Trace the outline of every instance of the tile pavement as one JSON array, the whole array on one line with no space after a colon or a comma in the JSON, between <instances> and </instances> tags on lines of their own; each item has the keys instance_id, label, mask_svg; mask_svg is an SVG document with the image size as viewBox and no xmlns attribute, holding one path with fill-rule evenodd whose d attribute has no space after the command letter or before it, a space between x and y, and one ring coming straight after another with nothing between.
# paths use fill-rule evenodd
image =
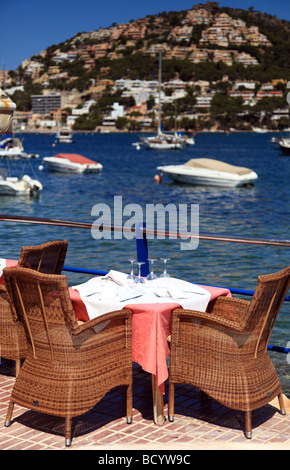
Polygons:
<instances>
[{"instance_id":1,"label":"tile pavement","mask_svg":"<svg viewBox=\"0 0 290 470\"><path fill-rule=\"evenodd\" d=\"M0 450L94 450L139 449L148 450L152 449L167 450L179 449L186 450L207 449L211 450L290 449L290 405L286 416L281 415L275 403L254 411L252 416L253 426L253 437L250 441L243 435L244 414L224 407L201 394L199 390L187 385L176 386L175 411L175 419L172 424L167 419L162 427L153 423L152 407L151 376L142 370L138 364L133 364L134 397L133 402L133 423L128 425L125 418L125 394L123 388L117 388L108 393L93 409L84 415L73 420L73 439L71 448L64 447L64 420L25 409L15 406L11 427L4 427L5 417L11 391L15 380L13 362L2 360L0 366L0 426ZM167 392L164 398L165 408L165 416L167 416Z\"/></svg>"}]
</instances>

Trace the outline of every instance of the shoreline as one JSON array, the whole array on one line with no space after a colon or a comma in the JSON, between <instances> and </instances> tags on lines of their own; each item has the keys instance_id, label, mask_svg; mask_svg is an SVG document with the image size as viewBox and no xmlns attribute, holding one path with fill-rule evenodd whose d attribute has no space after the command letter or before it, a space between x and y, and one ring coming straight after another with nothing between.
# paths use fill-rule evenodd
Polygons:
<instances>
[{"instance_id":1,"label":"shoreline","mask_svg":"<svg viewBox=\"0 0 290 470\"><path fill-rule=\"evenodd\" d=\"M241 133L245 134L250 133L258 134L277 133L283 133L290 132L290 129L277 130L275 129L266 129L261 132L258 132L254 130L240 130L234 129L228 130L206 129L199 129L201 130L190 131L180 130L176 132L193 133L199 134L202 133L211 133L228 134ZM100 130L71 130L71 134L98 134L102 135L115 133L116 134L153 134L157 131L153 129L132 132L123 130L119 130L115 128L105 129L104 128ZM14 130L11 134L48 134L46 135L55 134L59 129L49 129L51 130L43 129L27 129L25 130ZM167 133L174 132L174 130L164 131L165 135Z\"/></svg>"}]
</instances>

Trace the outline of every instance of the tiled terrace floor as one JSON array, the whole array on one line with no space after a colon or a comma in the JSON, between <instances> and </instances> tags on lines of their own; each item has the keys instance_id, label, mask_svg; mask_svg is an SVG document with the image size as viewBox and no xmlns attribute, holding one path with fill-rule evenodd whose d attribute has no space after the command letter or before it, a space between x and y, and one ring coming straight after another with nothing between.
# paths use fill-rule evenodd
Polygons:
<instances>
[{"instance_id":1,"label":"tiled terrace floor","mask_svg":"<svg viewBox=\"0 0 290 470\"><path fill-rule=\"evenodd\" d=\"M153 423L152 408L151 376L142 370L137 364L133 364L134 383L133 424L127 425L125 417L125 394L123 388L117 388L109 393L90 412L73 420L73 439L71 448L64 448L64 420L34 412L15 406L11 427L3 427L8 403L15 378L13 365L2 360L0 367L0 444L0 450L74 450L147 449L171 450L176 449L190 450L203 449L219 450L230 449L290 449L290 406L286 416L282 416L274 405L268 405L253 412L252 416L253 426L253 439L247 440L243 435L244 414L224 407L212 400L202 398L199 391L186 385L176 386L175 419L172 424L167 419L163 426L158 426ZM167 414L167 393L164 398L165 408L165 417Z\"/></svg>"}]
</instances>

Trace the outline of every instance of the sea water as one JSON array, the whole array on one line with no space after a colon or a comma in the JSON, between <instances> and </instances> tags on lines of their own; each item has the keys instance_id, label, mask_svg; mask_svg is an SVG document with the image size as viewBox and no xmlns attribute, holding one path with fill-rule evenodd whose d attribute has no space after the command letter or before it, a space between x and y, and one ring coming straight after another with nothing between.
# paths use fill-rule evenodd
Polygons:
<instances>
[{"instance_id":1,"label":"sea water","mask_svg":"<svg viewBox=\"0 0 290 470\"><path fill-rule=\"evenodd\" d=\"M115 197L119 197L124 207L134 203L144 209L149 204L176 205L199 205L199 233L206 234L273 239L289 239L290 165L290 156L283 155L277 144L269 143L273 134L237 133L200 133L195 137L196 144L181 151L156 151L137 148L131 144L139 140L137 134L108 133L104 134L82 133L74 134L74 144L54 144L54 134L20 134L26 152L39 154L39 159L10 162L9 169L12 177L26 173L42 182L44 188L39 198L0 196L1 214L29 217L48 218L92 223L98 218L91 213L94 205L105 204L111 208L113 214ZM254 290L259 275L275 272L289 265L289 247L283 247L200 240L195 250L181 250L179 239L159 239L148 240L149 255L155 258L169 257L168 272L172 275L195 283ZM55 239L66 238L69 242L65 266L107 271L111 269L130 272L129 257L136 257L136 239L110 237L96 240L89 229L6 222L0 223L1 248L0 257L17 259L22 245L32 245ZM162 183L155 183L154 176L158 173L157 166L184 163L190 159L199 157L213 158L236 165L251 168L259 175L255 186L242 188L221 188L183 185L171 182L164 174ZM103 171L99 174L72 174L58 173L39 169L43 157L59 153L78 153L103 164ZM286 347L290 337L290 302L284 302L270 340L271 344ZM271 352L271 358L279 370L279 376L285 393L290 392L290 355ZM86 274L67 272L69 286L85 281L90 277ZM159 260L154 266L156 274L160 274L163 267Z\"/></svg>"}]
</instances>

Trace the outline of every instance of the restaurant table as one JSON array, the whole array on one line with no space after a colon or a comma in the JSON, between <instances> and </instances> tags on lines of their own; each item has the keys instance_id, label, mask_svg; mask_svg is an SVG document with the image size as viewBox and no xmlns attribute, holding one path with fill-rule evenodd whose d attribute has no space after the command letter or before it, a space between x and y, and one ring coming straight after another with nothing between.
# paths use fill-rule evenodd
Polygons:
<instances>
[{"instance_id":1,"label":"restaurant table","mask_svg":"<svg viewBox=\"0 0 290 470\"><path fill-rule=\"evenodd\" d=\"M96 317L111 311L127 308L132 310L132 360L140 365L142 369L152 375L153 414L155 423L160 425L164 423L163 404L163 396L165 392L165 382L168 377L167 357L170 353L168 338L171 332L171 313L173 309L179 307L202 311L206 311L209 303L219 296L231 296L229 289L210 286L201 286L178 279L172 277L147 281L143 284L137 284L127 279L127 274L112 270L104 277L96 276L84 283L69 288L70 296L77 320L86 322ZM18 261L0 258L0 284L4 285L3 267L16 267Z\"/></svg>"},{"instance_id":2,"label":"restaurant table","mask_svg":"<svg viewBox=\"0 0 290 470\"><path fill-rule=\"evenodd\" d=\"M105 277L95 277L84 283L69 288L70 296L77 319L81 321L87 321L107 312L127 308L132 310L132 360L140 365L142 369L152 375L153 410L154 420L156 424L162 425L164 421L163 406L163 396L165 392L165 382L168 377L167 357L170 353L168 338L171 332L171 313L174 308L188 308L193 310L206 311L209 302L221 295L226 296L231 296L229 289L207 286L200 286L172 277L148 281L143 284L129 284L126 274L111 270Z\"/></svg>"}]
</instances>

